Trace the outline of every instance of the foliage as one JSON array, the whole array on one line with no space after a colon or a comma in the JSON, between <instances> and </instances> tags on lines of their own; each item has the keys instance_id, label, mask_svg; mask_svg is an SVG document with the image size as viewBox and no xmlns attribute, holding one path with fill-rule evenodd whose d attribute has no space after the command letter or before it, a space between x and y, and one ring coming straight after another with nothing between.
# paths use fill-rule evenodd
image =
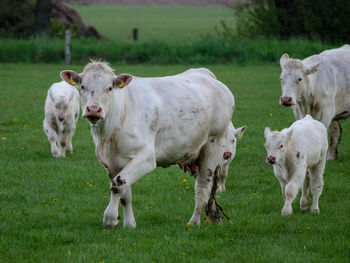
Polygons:
<instances>
[{"instance_id":1,"label":"foliage","mask_svg":"<svg viewBox=\"0 0 350 263\"><path fill-rule=\"evenodd\" d=\"M300 194L293 205L294 215L282 218L280 213L283 203L278 181L274 178L272 167L264 162L266 155L263 132L266 126L276 129L281 129L290 125L294 118L291 110L279 105L278 99L281 94L279 79L280 69L278 65L247 66L221 65L208 67L234 92L236 103L233 119L235 126L248 126L243 138L238 141L236 158L231 164L227 181L227 192L218 194L217 200L232 220L232 225L225 220L222 226L204 224L200 227L188 227L186 223L194 209L194 180L175 166L165 169L159 168L133 185L133 206L138 227L134 230L119 228L114 229L102 227L103 212L109 201L109 180L106 171L97 161L89 128L86 120L80 119L73 140L74 153L59 161L51 156L49 143L42 129L44 102L50 84L59 80L59 72L64 69L71 69L81 73L83 65L23 64L0 64L0 101L2 117L0 121L0 234L0 262L195 262L321 262L348 262L349 243L350 183L349 177L350 163L350 136L346 136L350 131L350 121L341 122L344 134L339 149L339 162L327 162L324 178L325 182L324 191L320 199L321 215L314 215L300 212L298 205ZM129 66L113 64L117 72L127 72L137 76L161 76L179 73L189 68L189 65L164 66L154 65Z\"/></svg>"},{"instance_id":2,"label":"foliage","mask_svg":"<svg viewBox=\"0 0 350 263\"><path fill-rule=\"evenodd\" d=\"M277 62L282 54L287 52L295 57L302 58L320 52L334 46L301 39L280 40L260 38L254 39L235 39L230 41L224 40L207 39L204 41L179 44L175 43L158 42L150 43L145 42L127 43L112 41L89 39L72 39L72 50L71 54L73 63L85 63L91 58L100 58L110 61L121 63L130 63L175 64L183 63L196 64L204 63L209 64L232 63L254 63ZM65 48L63 39L34 39L0 39L0 48L3 52L0 53L0 62L15 62L38 63L42 62L63 63Z\"/></svg>"},{"instance_id":3,"label":"foliage","mask_svg":"<svg viewBox=\"0 0 350 263\"><path fill-rule=\"evenodd\" d=\"M240 35L252 37L251 36L261 35L271 37L287 38L294 37L300 37L312 39L318 39L333 43L346 42L350 41L350 28L346 25L350 24L350 1L346 0L322 0L266 0L260 0L249 6L242 6L236 11L237 23L237 30Z\"/></svg>"},{"instance_id":4,"label":"foliage","mask_svg":"<svg viewBox=\"0 0 350 263\"><path fill-rule=\"evenodd\" d=\"M32 28L34 24L35 14L34 16L35 8L35 0L0 0L0 37L29 36L32 32Z\"/></svg>"}]
</instances>

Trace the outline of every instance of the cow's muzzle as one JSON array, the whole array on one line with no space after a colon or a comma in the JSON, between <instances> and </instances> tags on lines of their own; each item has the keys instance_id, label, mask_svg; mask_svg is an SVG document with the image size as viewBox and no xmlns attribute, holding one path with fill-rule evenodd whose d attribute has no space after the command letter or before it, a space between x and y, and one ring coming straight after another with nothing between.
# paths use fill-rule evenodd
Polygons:
<instances>
[{"instance_id":1,"label":"cow's muzzle","mask_svg":"<svg viewBox=\"0 0 350 263\"><path fill-rule=\"evenodd\" d=\"M280 104L284 106L290 106L294 105L292 98L293 97L286 96L282 96L280 99Z\"/></svg>"},{"instance_id":2,"label":"cow's muzzle","mask_svg":"<svg viewBox=\"0 0 350 263\"><path fill-rule=\"evenodd\" d=\"M65 120L65 115L63 114L59 114L58 116L58 120L61 121Z\"/></svg>"},{"instance_id":3,"label":"cow's muzzle","mask_svg":"<svg viewBox=\"0 0 350 263\"><path fill-rule=\"evenodd\" d=\"M87 106L85 110L85 115L82 117L86 117L91 123L95 124L98 120L103 119L102 112L102 108L100 106L96 105L91 105L93 106Z\"/></svg>"},{"instance_id":4,"label":"cow's muzzle","mask_svg":"<svg viewBox=\"0 0 350 263\"><path fill-rule=\"evenodd\" d=\"M270 155L270 156L267 157L267 162L271 164L275 164L276 162L276 157Z\"/></svg>"},{"instance_id":5,"label":"cow's muzzle","mask_svg":"<svg viewBox=\"0 0 350 263\"><path fill-rule=\"evenodd\" d=\"M227 160L231 158L232 157L232 153L230 152L224 152L223 157L226 161Z\"/></svg>"}]
</instances>

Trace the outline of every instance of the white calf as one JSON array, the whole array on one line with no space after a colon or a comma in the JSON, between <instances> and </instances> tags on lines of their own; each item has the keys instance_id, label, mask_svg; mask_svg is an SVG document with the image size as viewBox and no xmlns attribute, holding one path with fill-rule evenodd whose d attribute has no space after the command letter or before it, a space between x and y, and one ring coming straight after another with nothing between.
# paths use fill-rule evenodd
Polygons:
<instances>
[{"instance_id":1,"label":"white calf","mask_svg":"<svg viewBox=\"0 0 350 263\"><path fill-rule=\"evenodd\" d=\"M300 188L302 188L302 196L300 200L300 209L303 211L309 210L308 190L310 186L313 197L313 203L311 207L311 212L319 213L318 200L323 188L323 174L325 166L328 146L327 137L327 128L321 123L313 119L310 115L306 115L303 119L294 122L288 129L284 129L280 132L276 131L271 131L269 127L266 128L264 133L266 140L265 146L268 154L267 158L267 162L273 164L275 176L280 182L283 197L285 202L282 211L282 215L288 215L292 214L292 202L295 198Z\"/></svg>"},{"instance_id":2,"label":"white calf","mask_svg":"<svg viewBox=\"0 0 350 263\"><path fill-rule=\"evenodd\" d=\"M46 134L51 145L51 152L54 157L59 158L65 157L65 151L72 153L73 149L71 141L74 134L79 114L79 92L74 87L69 85L64 80L58 83L55 83L49 88L47 97L45 103L45 118L43 123L43 127Z\"/></svg>"},{"instance_id":3,"label":"white calf","mask_svg":"<svg viewBox=\"0 0 350 263\"><path fill-rule=\"evenodd\" d=\"M218 187L217 191L222 192L226 191L225 183L226 181L227 176L230 163L231 163L235 156L236 150L237 138L241 138L246 128L246 126L241 127L237 129L235 129L232 123L233 122L231 122L227 130L225 141L223 148L223 156L221 161L217 169L218 179Z\"/></svg>"}]
</instances>

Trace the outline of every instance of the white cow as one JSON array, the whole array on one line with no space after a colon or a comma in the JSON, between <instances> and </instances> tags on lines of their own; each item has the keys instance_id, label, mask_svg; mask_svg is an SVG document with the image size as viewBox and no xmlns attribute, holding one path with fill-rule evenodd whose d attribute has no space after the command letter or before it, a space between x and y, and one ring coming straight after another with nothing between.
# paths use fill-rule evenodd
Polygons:
<instances>
[{"instance_id":1,"label":"white cow","mask_svg":"<svg viewBox=\"0 0 350 263\"><path fill-rule=\"evenodd\" d=\"M282 211L282 215L288 215L292 214L292 202L295 198L300 188L302 188L302 196L300 200L300 210L305 211L310 210L308 196L309 184L313 197L313 201L310 212L319 213L318 201L323 189L323 174L325 166L328 146L327 137L327 129L323 124L308 115L302 119L294 122L288 129L284 129L280 132L276 131L271 131L269 127L265 128L264 134L266 139L265 145L268 155L266 161L273 165L275 175L280 183L283 197L285 202Z\"/></svg>"},{"instance_id":2,"label":"white cow","mask_svg":"<svg viewBox=\"0 0 350 263\"><path fill-rule=\"evenodd\" d=\"M217 192L222 192L226 191L225 184L228 172L229 166L235 156L236 150L237 138L241 138L246 128L246 126L241 127L236 130L231 122L227 130L225 137L225 141L222 147L222 157L220 162L215 171L218 177L217 188ZM198 169L197 159L195 162L185 164L179 163L180 168L185 172L189 172L192 176L196 177Z\"/></svg>"},{"instance_id":3,"label":"white cow","mask_svg":"<svg viewBox=\"0 0 350 263\"><path fill-rule=\"evenodd\" d=\"M337 160L337 147L340 141L341 131L339 120L348 118L350 115L350 46L346 45L337 49L328 50L316 55L311 56L302 60L294 59L290 59L287 53L281 56L280 63L282 71L280 79L282 86L282 95L280 99L280 105L289 106L293 109L294 115L297 120L303 118L306 114L310 114L313 118L323 123L328 129L330 136L330 148L328 154L328 160Z\"/></svg>"},{"instance_id":4,"label":"white cow","mask_svg":"<svg viewBox=\"0 0 350 263\"><path fill-rule=\"evenodd\" d=\"M225 143L223 147L223 154L222 159L217 169L218 169L218 192L222 192L226 191L225 183L226 181L227 176L230 163L231 163L235 156L236 152L237 138L241 138L242 137L244 132L247 127L243 126L237 129L235 129L232 123L233 122L231 122L228 128L225 138Z\"/></svg>"},{"instance_id":5,"label":"white cow","mask_svg":"<svg viewBox=\"0 0 350 263\"><path fill-rule=\"evenodd\" d=\"M49 88L45 103L45 118L43 122L43 127L46 134L51 145L51 152L54 157L59 158L65 157L65 151L72 153L73 149L72 144L72 138L74 134L79 114L79 91L64 81L61 82L55 83Z\"/></svg>"},{"instance_id":6,"label":"white cow","mask_svg":"<svg viewBox=\"0 0 350 263\"><path fill-rule=\"evenodd\" d=\"M198 161L198 172L195 185L195 208L189 223L200 225L202 211L208 203L210 192L213 186L214 171L218 165L222 156L222 146L225 139L225 134L230 122L234 108L234 99L232 94L226 86L215 78L214 74L206 69L191 69L181 74L166 77L148 78L137 77L126 74L115 75L112 70L106 63L93 61L86 66L83 72L79 74L68 70L61 72L62 78L69 83L77 83L81 89L82 115L89 120L97 157L101 163L108 170L111 181L111 197L110 202L104 213L104 224L110 226L118 226L118 206L121 201L124 211L124 227L136 228L131 202L131 185L158 166L165 167L175 164L182 163L186 165Z\"/></svg>"}]
</instances>

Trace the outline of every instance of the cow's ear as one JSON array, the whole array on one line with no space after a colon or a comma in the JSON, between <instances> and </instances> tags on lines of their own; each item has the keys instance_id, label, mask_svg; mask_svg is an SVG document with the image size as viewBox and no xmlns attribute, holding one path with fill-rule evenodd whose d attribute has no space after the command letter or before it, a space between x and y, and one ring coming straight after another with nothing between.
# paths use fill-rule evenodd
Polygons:
<instances>
[{"instance_id":1,"label":"cow's ear","mask_svg":"<svg viewBox=\"0 0 350 263\"><path fill-rule=\"evenodd\" d=\"M314 73L318 71L318 68L321 62L320 62L313 64L307 67L306 70L306 74L310 74Z\"/></svg>"},{"instance_id":2,"label":"cow's ear","mask_svg":"<svg viewBox=\"0 0 350 263\"><path fill-rule=\"evenodd\" d=\"M293 129L291 128L290 127L286 134L286 136L287 142L291 141L291 137L293 133Z\"/></svg>"},{"instance_id":3,"label":"cow's ear","mask_svg":"<svg viewBox=\"0 0 350 263\"><path fill-rule=\"evenodd\" d=\"M271 132L271 129L268 127L266 127L264 131L264 135L266 139L267 137Z\"/></svg>"},{"instance_id":4,"label":"cow's ear","mask_svg":"<svg viewBox=\"0 0 350 263\"><path fill-rule=\"evenodd\" d=\"M236 129L234 133L237 138L239 138L239 139L243 137L244 131L245 131L247 127L245 126L243 126L241 127L237 129Z\"/></svg>"},{"instance_id":5,"label":"cow's ear","mask_svg":"<svg viewBox=\"0 0 350 263\"><path fill-rule=\"evenodd\" d=\"M68 84L73 85L80 85L82 81L81 76L75 72L70 70L65 70L60 73L62 79L68 83Z\"/></svg>"},{"instance_id":6,"label":"cow's ear","mask_svg":"<svg viewBox=\"0 0 350 263\"><path fill-rule=\"evenodd\" d=\"M116 77L113 81L113 86L119 88L123 88L128 85L131 81L132 80L132 76L128 74L120 74L120 75Z\"/></svg>"},{"instance_id":7,"label":"cow's ear","mask_svg":"<svg viewBox=\"0 0 350 263\"><path fill-rule=\"evenodd\" d=\"M283 68L285 64L289 61L289 55L286 53L282 55L280 59L280 64L281 68Z\"/></svg>"}]
</instances>

